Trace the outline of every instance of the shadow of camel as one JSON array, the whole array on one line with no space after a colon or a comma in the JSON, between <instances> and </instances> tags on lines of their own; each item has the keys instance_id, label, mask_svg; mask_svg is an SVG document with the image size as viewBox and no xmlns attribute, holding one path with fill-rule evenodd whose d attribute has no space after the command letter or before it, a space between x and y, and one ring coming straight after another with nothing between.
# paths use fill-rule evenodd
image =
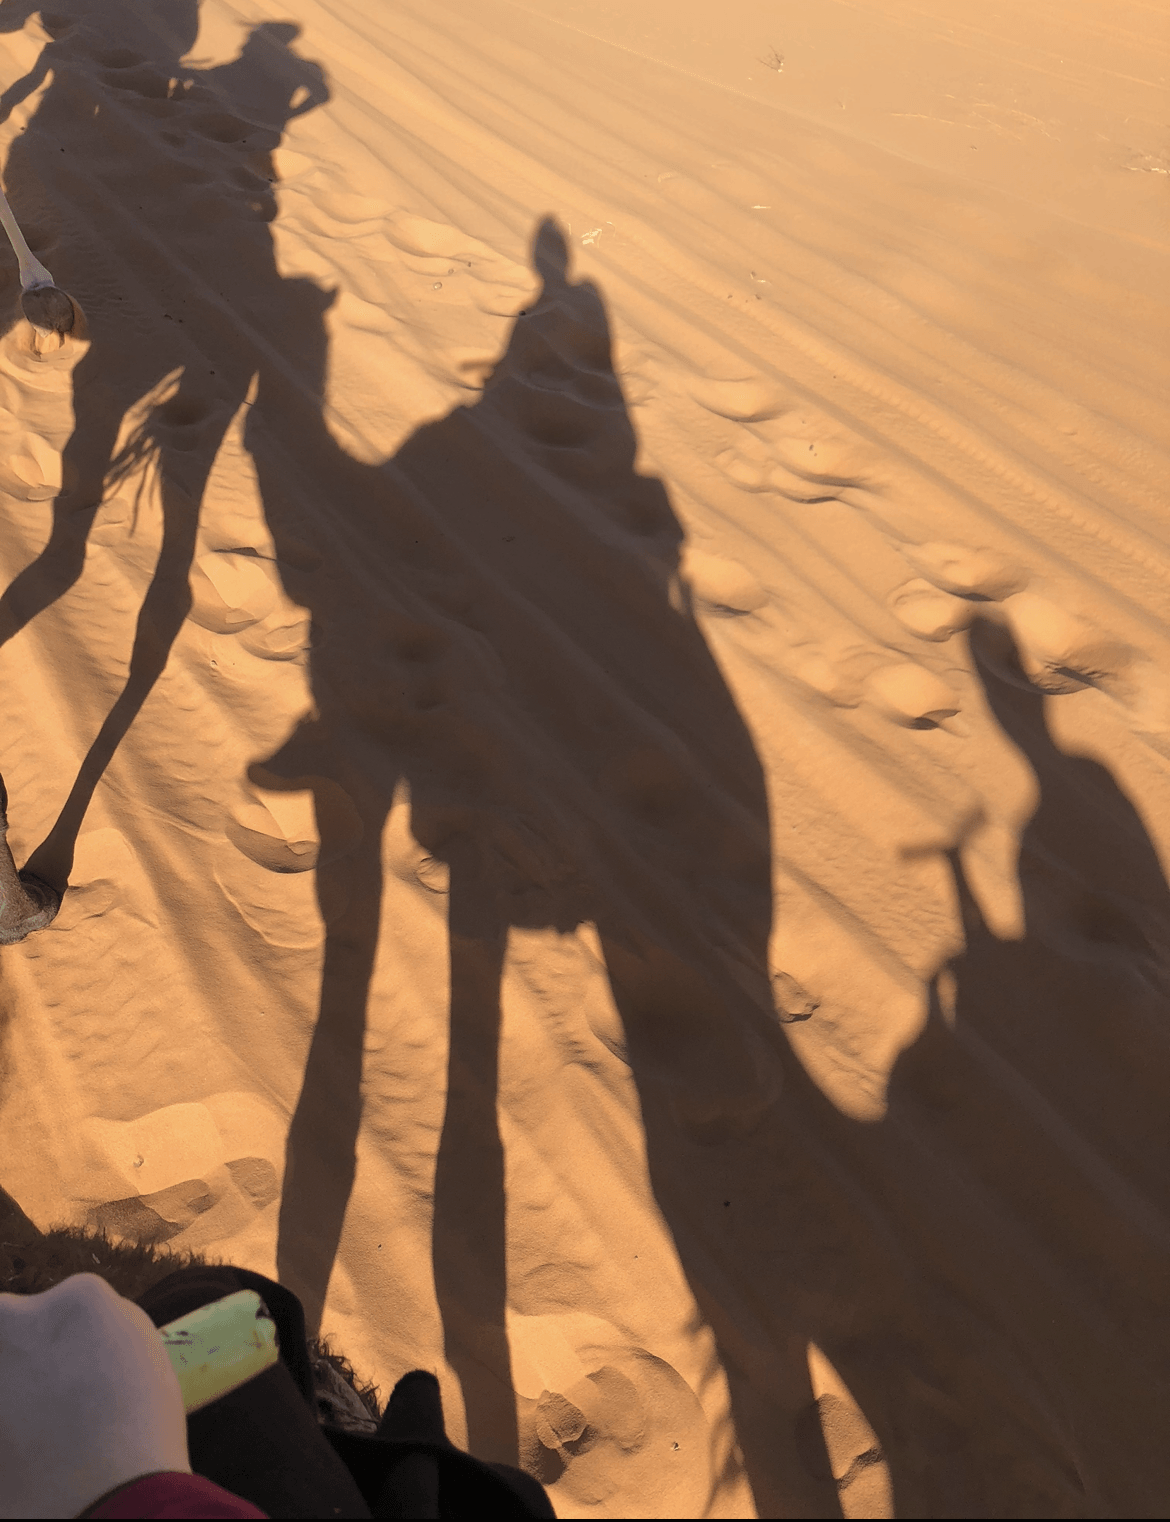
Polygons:
<instances>
[{"instance_id":1,"label":"shadow of camel","mask_svg":"<svg viewBox=\"0 0 1170 1522\"><path fill-rule=\"evenodd\" d=\"M366 1007L382 912L382 826L401 787L409 788L412 830L447 893L451 998L446 1110L436 1165L432 1259L448 1357L463 1386L472 1452L514 1462L518 1439L506 1328L504 1156L496 1114L501 972L510 929L595 927L623 1025L655 1195L729 1384L736 1435L761 1515L833 1515L878 1463L871 1445L843 1466L823 1441L835 1409L814 1402L805 1352L811 1340L832 1359L878 1437L900 1515L1146 1515L1168 1479L1155 1418L1166 1326L1166 886L1140 820L1103 769L1058 752L1033 694L987 676L992 711L1035 766L1042 797L1020 861L1028 929L1022 944L999 942L982 922L956 847L950 858L968 949L934 980L927 1028L893 1070L886 1119L865 1127L840 1114L807 1076L775 1027L766 956L772 916L769 815L761 765L678 575L683 533L661 484L641 474L599 292L570 278L562 236L546 222L533 243L541 289L476 403L418 431L384 467L366 466L339 449L324 421L328 292L276 270L264 165L290 116L326 98L320 71L291 54L291 30L269 23L223 71L181 71L197 11L183 0L125 6L125 45L111 55L85 27L86 5L60 0L52 49L6 104L53 78L8 163L8 185L54 275L87 306L94 343L75 376L77 417L48 546L0 600L0 634L9 637L75 584L109 470L156 458L165 524L123 691L92 746L55 830L33 860L62 883L92 789L156 681L191 602L187 583L202 491L228 421L251 394L246 434L287 591L312 614L310 669L316 715L254 773L260 786L313 789L320 839L316 885L327 937L317 1018L288 1140L277 1266L317 1329L355 1175ZM130 319L104 291L100 250L53 244L52 182L84 212L119 219L83 174L97 98L132 159L171 175L188 150L213 167L205 191L175 179L175 203L160 201L135 261L150 289ZM207 237L237 250L222 303L169 272ZM125 413L176 371L180 377L118 458ZM137 321L151 336L140 349L124 340ZM0 27L29 10L3 3Z\"/></svg>"},{"instance_id":2,"label":"shadow of camel","mask_svg":"<svg viewBox=\"0 0 1170 1522\"><path fill-rule=\"evenodd\" d=\"M1005 627L978 617L970 638L990 712L1035 771L1040 800L1022 835L1019 868L1026 927L1020 940L999 940L984 921L962 863L964 840L947 851L965 947L931 982L927 1026L893 1066L884 1120L863 1126L841 1116L794 1063L776 1131L754 1139L760 1179L786 1188L773 1228L790 1246L782 1274L755 1257L761 1243L744 1242L740 1282L770 1288L837 1368L878 1438L878 1450L831 1405L821 1413L827 1432L838 1422L836 1468L848 1514L866 1516L864 1484L877 1451L889 1466L894 1516L1048 1516L1155 1515L1170 1478L1163 1440L1164 1354L1170 1323L1170 1120L1164 1100L1170 1080L1170 896L1161 864L1135 808L1103 765L1059 750L1045 720L1045 695L1027 682ZM753 1192L745 1156L742 1194ZM767 1208L763 1187L757 1186L755 1210Z\"/></svg>"},{"instance_id":3,"label":"shadow of camel","mask_svg":"<svg viewBox=\"0 0 1170 1522\"><path fill-rule=\"evenodd\" d=\"M1131 1454L1153 1430L1117 1392L1120 1362L1061 1280L1064 1258L1107 1236L1104 1269L1111 1285L1138 1284L1133 1307L1157 1299L1155 1250L1128 1198L1085 1200L1078 1132L1163 1207L1165 1031L1154 968L1165 931L1166 883L1138 818L1104 769L1056 751L1034 691L986 678L991 710L1036 766L1042 797L1020 860L1030 931L1022 948L996 941L977 916L956 849L950 856L969 949L934 981L927 1029L893 1069L885 1121L862 1126L839 1113L805 1073L775 1023L767 955L772 913L768 800L752 741L696 621L679 565L683 534L660 483L637 473L635 436L612 365L604 307L593 285L570 280L562 235L546 221L532 249L542 285L476 403L418 431L384 468L349 461L306 411L275 448L268 419L287 418L296 400L280 372L264 377L248 435L279 557L315 537L297 493L364 506L336 524L333 586L313 575L290 580L289 592L312 612L314 717L253 775L262 785L315 788L321 840L318 892L327 934L320 1008L287 1147L278 1270L319 1317L354 1181L366 1008L381 913L383 824L401 785L409 790L412 835L429 855L428 886L447 885L451 998L446 1107L434 1179L433 1269L448 1358L462 1385L472 1452L514 1463L518 1438L506 1327L504 1160L497 1115L501 972L510 928L596 926L638 1095L653 1190L729 1385L736 1436L760 1515L835 1515L891 1492L898 1515L1092 1514L1092 1507L1145 1496L1103 1441L1069 1437L1068 1408ZM1115 1000L1130 1042L1116 1080L1101 1078L1092 1008L1064 1004L1088 979ZM866 1420L812 1397L808 1344L830 1357ZM1045 910L1034 863L1063 851L1078 885L1068 903ZM525 1451L546 1485L574 1461L572 1445ZM1139 1036L1152 1039L1153 1079L1134 1070ZM1074 1134L1067 1153L1047 1135L1053 1111ZM1071 1369L1066 1346L1098 1374L1100 1393ZM1121 840L1124 862L1108 885L1100 864ZM1036 1335L1037 1318L1057 1307L1058 1337ZM343 571L342 536L362 562ZM1067 931L1089 957L1052 942ZM1031 1209L1034 1241L1017 1224Z\"/></svg>"},{"instance_id":4,"label":"shadow of camel","mask_svg":"<svg viewBox=\"0 0 1170 1522\"><path fill-rule=\"evenodd\" d=\"M503 1157L495 1111L500 972L509 928L597 926L664 1196L669 1199L679 1131L698 1149L753 1131L780 1086L766 960L771 904L767 799L751 740L697 625L678 568L682 533L661 485L635 471L636 442L610 356L608 321L595 288L568 282L564 241L548 223L533 249L544 289L518 325L481 402L417 434L386 471L364 466L338 449L324 423L327 291L278 274L267 224L273 213L271 153L289 119L328 98L320 71L290 52L295 29L273 22L254 29L238 60L216 71L181 67L198 29L195 0L62 1L42 20L53 37L32 71L3 95L0 113L47 85L5 168L8 190L35 250L86 309L92 344L74 373L75 420L47 545L0 598L0 640L10 638L78 583L94 518L110 481L151 461L158 479L164 532L138 619L127 681L89 749L56 824L28 866L63 887L92 792L160 675L191 604L189 579L203 490L229 421L250 395L247 436L288 593L313 613L311 671L317 714L270 763L269 783L312 780L321 842L316 886L328 930L318 1016L288 1143L277 1265L317 1328L354 1174L365 1007L381 912L380 829L400 782L409 782L414 835L449 874L451 1009L447 1109L436 1168L433 1257L448 1355L463 1384L473 1451L514 1459L517 1435L505 1324ZM757 1497L833 1514L833 1487L795 1475L773 1484L793 1450L748 1409L771 1410L729 1353L728 1376ZM362 570L338 580L329 519L305 495L354 503ZM106 246L78 233L86 217L132 243L137 290L125 301ZM707 1245L679 1228L680 1252L697 1294L727 1334L720 1293L702 1289ZM796 1410L810 1398L805 1359L788 1350L768 1362ZM191 277L203 243L225 290ZM2 0L0 29L22 25L31 7ZM135 176L107 185L110 145ZM376 641L374 682L349 656ZM126 415L147 399L144 423L124 439ZM703 933L691 921L699 883Z\"/></svg>"},{"instance_id":5,"label":"shadow of camel","mask_svg":"<svg viewBox=\"0 0 1170 1522\"><path fill-rule=\"evenodd\" d=\"M49 80L25 130L10 145L4 178L14 211L61 286L75 294L87 315L89 346L73 371L74 428L62 456L62 483L47 544L0 596L0 644L7 641L80 581L94 519L111 484L150 461L156 474L162 521L161 542L139 613L125 684L92 742L52 831L28 860L28 870L63 892L71 869L75 842L95 788L157 681L192 605L189 581L204 489L227 427L248 393L257 361L233 326L240 301L277 280L269 223L274 215L272 154L288 122L329 98L321 71L289 50L299 28L282 22L254 26L238 58L217 68L185 69L180 61L198 36L198 0L62 0L41 21L53 37L30 72L0 96L0 120ZM182 282L205 247L235 273L218 312L192 308ZM133 286L79 227L86 217L135 253ZM0 32L23 26L31 8L6 0L0 7ZM124 420L146 401L141 425L127 433ZM192 193L192 181L209 186L205 194ZM121 165L135 165L129 183Z\"/></svg>"},{"instance_id":6,"label":"shadow of camel","mask_svg":"<svg viewBox=\"0 0 1170 1522\"><path fill-rule=\"evenodd\" d=\"M287 416L294 399L279 374L263 377L247 433L278 558L312 538L294 481L366 508L339 527L359 545L362 569L342 578L294 577L288 590L312 615L313 718L252 775L262 786L314 787L321 843L317 887L327 931L320 1008L288 1141L277 1270L302 1296L310 1326L319 1318L354 1179L366 1004L380 920L383 824L402 784L410 791L411 830L448 894L450 1025L446 1108L434 1178L433 1266L448 1359L462 1383L473 1452L515 1462L517 1437L505 1319L504 1160L496 1112L501 976L509 929L596 927L645 1107L702 1144L751 1131L780 1088L766 957L771 911L768 821L762 774L748 733L696 622L678 563L683 534L660 482L635 470L636 441L613 365L605 307L592 283L570 281L562 233L546 220L532 246L541 286L475 403L415 432L385 469L347 460L322 425L302 416L271 450L267 419ZM695 936L689 901L699 893L705 933Z\"/></svg>"}]
</instances>

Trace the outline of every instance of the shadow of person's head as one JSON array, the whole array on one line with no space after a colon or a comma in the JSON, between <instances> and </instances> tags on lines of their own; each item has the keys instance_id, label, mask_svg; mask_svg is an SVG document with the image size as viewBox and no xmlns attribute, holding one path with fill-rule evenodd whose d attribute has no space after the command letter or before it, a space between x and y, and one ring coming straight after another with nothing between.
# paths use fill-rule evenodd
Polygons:
<instances>
[{"instance_id":1,"label":"shadow of person's head","mask_svg":"<svg viewBox=\"0 0 1170 1522\"><path fill-rule=\"evenodd\" d=\"M270 44L283 47L289 46L301 36L303 29L299 24L291 22L263 22L254 27L248 39L248 45L266 41Z\"/></svg>"},{"instance_id":2,"label":"shadow of person's head","mask_svg":"<svg viewBox=\"0 0 1170 1522\"><path fill-rule=\"evenodd\" d=\"M236 58L195 72L201 84L219 94L226 105L254 129L263 127L281 136L291 121L326 104L332 98L327 76L319 62L301 56L294 47L302 36L303 27L292 21L271 21L249 26ZM247 135L253 151L260 144L254 130ZM275 181L279 176L264 165L265 176ZM277 147L280 137L274 136L268 146Z\"/></svg>"},{"instance_id":3,"label":"shadow of person's head","mask_svg":"<svg viewBox=\"0 0 1170 1522\"><path fill-rule=\"evenodd\" d=\"M1025 669L1023 655L1011 630L1001 617L979 614L971 621L969 639L974 668L980 680L989 708L1002 729L1033 761L1039 753L1046 754L1054 750L1045 717L1045 699L1057 693L1069 692L1085 684L1054 679L1047 689L1035 684Z\"/></svg>"},{"instance_id":4,"label":"shadow of person's head","mask_svg":"<svg viewBox=\"0 0 1170 1522\"><path fill-rule=\"evenodd\" d=\"M245 62L269 59L273 52L287 53L302 34L303 28L298 24L290 22L264 22L251 27L241 49L240 56Z\"/></svg>"},{"instance_id":5,"label":"shadow of person's head","mask_svg":"<svg viewBox=\"0 0 1170 1522\"><path fill-rule=\"evenodd\" d=\"M545 466L561 487L549 495L549 504L606 517L624 539L605 542L609 556L620 559L624 552L672 572L678 567L684 534L661 480L639 469L639 441L626 391L626 377L615 359L612 321L602 294L590 278L573 278L571 245L558 219L548 215L536 225L530 246L531 267L542 283L514 323L505 349L485 382L483 398L495 419L519 433L525 454Z\"/></svg>"},{"instance_id":6,"label":"shadow of person's head","mask_svg":"<svg viewBox=\"0 0 1170 1522\"><path fill-rule=\"evenodd\" d=\"M534 268L541 277L546 292L551 293L564 287L568 282L570 270L570 253L565 236L555 218L546 216L538 225L533 238L532 249L532 260Z\"/></svg>"},{"instance_id":7,"label":"shadow of person's head","mask_svg":"<svg viewBox=\"0 0 1170 1522\"><path fill-rule=\"evenodd\" d=\"M1085 710L1066 729L1047 700L1077 701L1071 694L1088 691L1090 684L1073 673L1045 668L1032 681L1026 657L1001 618L981 616L971 623L970 646L990 710L1003 731L1028 760L1039 788L1038 801L1022 835L1020 872L1031 934L1038 929L1066 950L1114 946L1149 957L1155 944L1170 944L1170 895L1160 858L1142 814L1111 766L1093 758L1091 711L1103 718L1105 709Z\"/></svg>"}]
</instances>

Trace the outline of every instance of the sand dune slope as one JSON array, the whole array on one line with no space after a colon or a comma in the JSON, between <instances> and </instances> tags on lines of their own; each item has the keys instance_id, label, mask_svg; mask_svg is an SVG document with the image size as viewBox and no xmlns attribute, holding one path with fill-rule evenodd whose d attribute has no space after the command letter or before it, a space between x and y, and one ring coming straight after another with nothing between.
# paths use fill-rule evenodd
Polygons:
<instances>
[{"instance_id":1,"label":"sand dune slope","mask_svg":"<svg viewBox=\"0 0 1170 1522\"><path fill-rule=\"evenodd\" d=\"M3 0L0 6L2 181L34 249L85 310L86 331L41 354L19 315L15 261L0 258L0 673L6 717L0 749L16 859L69 888L56 924L1 957L0 1182L40 1226L67 1220L216 1254L283 1279L368 1378L436 1368L455 1441L538 1474L562 1516L1151 1516L1165 1512L1170 1153L1170 613L1164 186L1164 5L965 8L946 0L795 6L782 37L769 9L499 0Z\"/></svg>"}]
</instances>

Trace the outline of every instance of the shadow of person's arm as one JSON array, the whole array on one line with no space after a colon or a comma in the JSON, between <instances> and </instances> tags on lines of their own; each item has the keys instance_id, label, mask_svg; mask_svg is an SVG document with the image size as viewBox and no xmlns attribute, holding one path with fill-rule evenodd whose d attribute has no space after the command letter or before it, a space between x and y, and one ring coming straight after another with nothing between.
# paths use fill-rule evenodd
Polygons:
<instances>
[{"instance_id":1,"label":"shadow of person's arm","mask_svg":"<svg viewBox=\"0 0 1170 1522\"><path fill-rule=\"evenodd\" d=\"M962 858L964 851L977 833L986 823L986 816L981 806L976 806L959 823L951 840L945 843L934 841L905 848L899 854L904 862L934 859L941 855L946 861L950 870L965 945L969 950L978 940L990 935L981 907L972 889Z\"/></svg>"},{"instance_id":2,"label":"shadow of person's arm","mask_svg":"<svg viewBox=\"0 0 1170 1522\"><path fill-rule=\"evenodd\" d=\"M951 870L964 938L965 954L969 954L978 942L985 940L990 934L981 908L972 889L962 861L962 847L965 842L961 842L944 852Z\"/></svg>"},{"instance_id":3,"label":"shadow of person's arm","mask_svg":"<svg viewBox=\"0 0 1170 1522\"><path fill-rule=\"evenodd\" d=\"M38 88L45 80L50 70L50 64L46 57L46 49L41 54L32 70L7 88L0 97L0 124L6 122L14 109ZM0 27L0 31L16 29Z\"/></svg>"},{"instance_id":4,"label":"shadow of person's arm","mask_svg":"<svg viewBox=\"0 0 1170 1522\"><path fill-rule=\"evenodd\" d=\"M331 97L324 72L319 66L306 64L298 88L307 91L305 98L296 105L289 108L286 121L290 121L328 102Z\"/></svg>"}]
</instances>

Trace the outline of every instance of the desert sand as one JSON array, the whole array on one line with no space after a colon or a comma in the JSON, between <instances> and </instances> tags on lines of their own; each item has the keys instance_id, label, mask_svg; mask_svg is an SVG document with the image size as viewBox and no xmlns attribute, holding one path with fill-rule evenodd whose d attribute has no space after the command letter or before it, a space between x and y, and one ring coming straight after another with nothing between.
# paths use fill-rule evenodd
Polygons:
<instances>
[{"instance_id":1,"label":"desert sand","mask_svg":"<svg viewBox=\"0 0 1170 1522\"><path fill-rule=\"evenodd\" d=\"M16 861L69 888L52 927L0 952L0 1183L40 1228L67 1221L218 1256L279 1278L383 1393L412 1366L438 1372L454 1441L538 1474L562 1517L1164 1516L1170 1489L1167 1335L1170 1306L1170 559L1166 182L1170 13L1164 0L791 0L51 0L1 0L0 159L4 187L34 250L86 316L60 349L34 345L8 249L0 258L0 754Z\"/></svg>"}]
</instances>

